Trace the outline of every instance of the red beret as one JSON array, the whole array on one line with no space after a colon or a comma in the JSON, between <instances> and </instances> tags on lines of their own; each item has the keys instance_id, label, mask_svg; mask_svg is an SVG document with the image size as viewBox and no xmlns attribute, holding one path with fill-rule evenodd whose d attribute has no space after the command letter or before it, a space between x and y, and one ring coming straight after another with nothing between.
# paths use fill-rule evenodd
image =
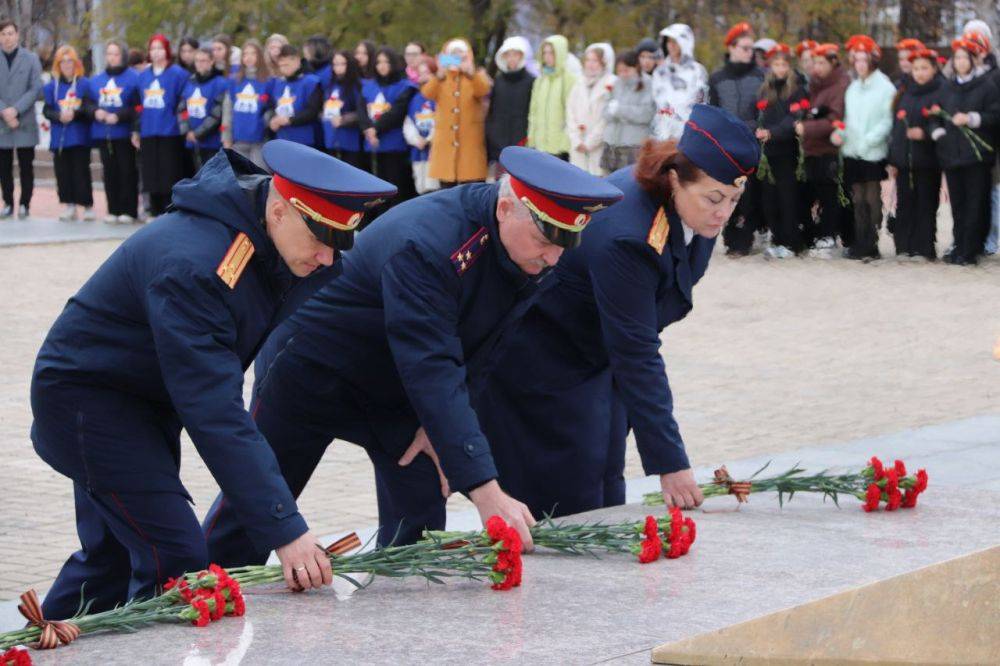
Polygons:
<instances>
[{"instance_id":1,"label":"red beret","mask_svg":"<svg viewBox=\"0 0 1000 666\"><path fill-rule=\"evenodd\" d=\"M751 26L748 22L741 22L732 27L725 36L724 43L725 46L730 46L738 39L746 35L753 36L753 30Z\"/></svg>"}]
</instances>

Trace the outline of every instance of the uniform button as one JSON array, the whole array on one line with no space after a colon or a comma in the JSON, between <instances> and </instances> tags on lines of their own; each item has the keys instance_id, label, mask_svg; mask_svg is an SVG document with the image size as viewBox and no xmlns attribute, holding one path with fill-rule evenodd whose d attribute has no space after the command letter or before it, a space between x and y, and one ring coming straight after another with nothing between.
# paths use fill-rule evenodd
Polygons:
<instances>
[{"instance_id":1,"label":"uniform button","mask_svg":"<svg viewBox=\"0 0 1000 666\"><path fill-rule=\"evenodd\" d=\"M459 142L456 141L452 143L454 147L458 147L459 146Z\"/></svg>"},{"instance_id":2,"label":"uniform button","mask_svg":"<svg viewBox=\"0 0 1000 666\"><path fill-rule=\"evenodd\" d=\"M472 444L468 444L464 447L468 453L472 453L474 450L474 445Z\"/></svg>"},{"instance_id":3,"label":"uniform button","mask_svg":"<svg viewBox=\"0 0 1000 666\"><path fill-rule=\"evenodd\" d=\"M454 107L453 109L453 113L459 113L459 109L458 107Z\"/></svg>"},{"instance_id":4,"label":"uniform button","mask_svg":"<svg viewBox=\"0 0 1000 666\"><path fill-rule=\"evenodd\" d=\"M452 129L457 131L459 128L459 124L458 126L457 124L452 126Z\"/></svg>"},{"instance_id":5,"label":"uniform button","mask_svg":"<svg viewBox=\"0 0 1000 666\"><path fill-rule=\"evenodd\" d=\"M275 507L278 512L283 512L284 510L283 504L282 503L278 503Z\"/></svg>"},{"instance_id":6,"label":"uniform button","mask_svg":"<svg viewBox=\"0 0 1000 666\"><path fill-rule=\"evenodd\" d=\"M453 94L454 97L459 97L461 92L456 90Z\"/></svg>"}]
</instances>

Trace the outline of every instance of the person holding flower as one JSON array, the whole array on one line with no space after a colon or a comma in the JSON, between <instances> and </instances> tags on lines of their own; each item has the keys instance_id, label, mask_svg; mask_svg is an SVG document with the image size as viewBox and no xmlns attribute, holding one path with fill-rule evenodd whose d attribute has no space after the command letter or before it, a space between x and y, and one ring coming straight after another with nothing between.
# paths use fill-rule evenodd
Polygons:
<instances>
[{"instance_id":1,"label":"person holding flower","mask_svg":"<svg viewBox=\"0 0 1000 666\"><path fill-rule=\"evenodd\" d=\"M794 118L790 106L804 94L797 74L793 69L791 48L784 44L777 44L766 53L769 70L759 91L757 139L762 143L761 167L758 174L762 187L762 210L766 224L773 234L772 246L765 250L765 258L780 259L794 256L804 249L799 217L798 190L795 173L797 164L798 150L794 129Z\"/></svg>"},{"instance_id":2,"label":"person holding flower","mask_svg":"<svg viewBox=\"0 0 1000 666\"><path fill-rule=\"evenodd\" d=\"M805 178L814 191L820 207L818 228L812 232L816 240L810 255L819 258L832 258L838 233L845 247L849 244L851 236L850 211L838 198L838 148L830 141L835 123L844 117L844 95L851 80L840 65L838 45L824 42L813 49L813 72L809 81L808 112L801 113L795 124L795 131L805 157Z\"/></svg>"},{"instance_id":3,"label":"person holding flower","mask_svg":"<svg viewBox=\"0 0 1000 666\"><path fill-rule=\"evenodd\" d=\"M896 220L892 231L898 257L922 257L932 261L936 259L935 245L936 221L942 173L930 134L930 118L923 111L941 102L945 86L939 72L938 55L935 51L925 48L911 51L909 57L909 81L899 96L894 108L896 118L890 138L888 161L889 176L896 181Z\"/></svg>"},{"instance_id":4,"label":"person holding flower","mask_svg":"<svg viewBox=\"0 0 1000 666\"><path fill-rule=\"evenodd\" d=\"M942 103L927 110L932 122L931 138L935 141L937 156L944 171L949 190L953 220L954 249L944 256L946 262L959 265L976 264L983 250L989 227L990 190L992 185L991 169L995 158L995 132L1000 122L1000 91L989 76L976 69L974 60L980 48L974 41L962 38L954 41L949 80Z\"/></svg>"},{"instance_id":5,"label":"person holding flower","mask_svg":"<svg viewBox=\"0 0 1000 666\"><path fill-rule=\"evenodd\" d=\"M603 138L605 125L604 113L615 81L614 68L615 64L614 51L609 43L594 43L587 47L584 55L582 75L571 88L567 101L566 118L566 130L570 139L570 163L594 175L606 175L601 163L604 146Z\"/></svg>"},{"instance_id":6,"label":"person holding flower","mask_svg":"<svg viewBox=\"0 0 1000 666\"><path fill-rule=\"evenodd\" d=\"M888 140L892 125L892 104L897 91L890 79L877 68L882 51L872 38L866 35L854 35L845 45L855 77L845 93L845 130L834 134L830 140L841 148L843 163L842 188L850 187L854 216L854 237L852 246L845 253L845 257L858 260L879 259L878 233L882 220L881 181L886 178L885 161L888 150Z\"/></svg>"}]
</instances>

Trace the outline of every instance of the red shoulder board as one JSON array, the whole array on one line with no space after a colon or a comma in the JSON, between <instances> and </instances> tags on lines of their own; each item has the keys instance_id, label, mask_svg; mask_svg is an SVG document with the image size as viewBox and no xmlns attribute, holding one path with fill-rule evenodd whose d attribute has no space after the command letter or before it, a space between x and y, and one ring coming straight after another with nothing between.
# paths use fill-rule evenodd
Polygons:
<instances>
[{"instance_id":1,"label":"red shoulder board","mask_svg":"<svg viewBox=\"0 0 1000 666\"><path fill-rule=\"evenodd\" d=\"M486 227L482 227L472 236L457 250L451 256L451 261L458 275L463 275L472 265L482 253L489 239L489 232Z\"/></svg>"},{"instance_id":2,"label":"red shoulder board","mask_svg":"<svg viewBox=\"0 0 1000 666\"><path fill-rule=\"evenodd\" d=\"M217 274L230 289L234 289L255 251L254 246L246 234L241 232L237 235L217 268Z\"/></svg>"}]
</instances>

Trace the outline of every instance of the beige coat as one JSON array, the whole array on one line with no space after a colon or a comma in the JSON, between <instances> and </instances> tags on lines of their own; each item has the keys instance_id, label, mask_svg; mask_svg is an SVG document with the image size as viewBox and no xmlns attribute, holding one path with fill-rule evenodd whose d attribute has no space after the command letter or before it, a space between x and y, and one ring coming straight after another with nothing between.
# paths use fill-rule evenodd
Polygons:
<instances>
[{"instance_id":1,"label":"beige coat","mask_svg":"<svg viewBox=\"0 0 1000 666\"><path fill-rule=\"evenodd\" d=\"M435 76L422 86L421 94L436 104L434 137L431 144L428 176L443 182L460 182L485 180L487 173L487 162L484 119L485 115L484 101L491 89L493 83L481 68L472 76L449 70L443 80Z\"/></svg>"}]
</instances>

